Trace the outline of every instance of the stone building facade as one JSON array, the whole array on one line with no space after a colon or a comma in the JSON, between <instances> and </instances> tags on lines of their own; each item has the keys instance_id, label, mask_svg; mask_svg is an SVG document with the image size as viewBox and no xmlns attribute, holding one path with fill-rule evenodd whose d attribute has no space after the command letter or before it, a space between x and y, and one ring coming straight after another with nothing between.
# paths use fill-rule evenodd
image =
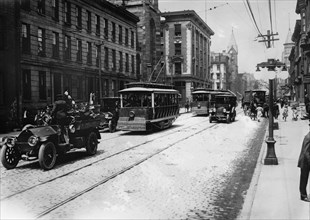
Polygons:
<instances>
[{"instance_id":1,"label":"stone building facade","mask_svg":"<svg viewBox=\"0 0 310 220\"><path fill-rule=\"evenodd\" d=\"M0 5L0 85L0 106L1 124L7 124L7 118L12 116L12 107L16 108L14 121L20 121L24 109L36 109L53 103L57 94L62 93L67 89L76 101L87 101L91 92L95 92L97 97L116 96L118 90L124 88L125 83L137 80L136 70L137 66L137 24L140 19L123 8L114 5L106 1L98 0L14 0L1 0ZM100 88L99 82L101 82L101 94L99 94Z\"/></svg>"},{"instance_id":2,"label":"stone building facade","mask_svg":"<svg viewBox=\"0 0 310 220\"><path fill-rule=\"evenodd\" d=\"M219 53L211 52L211 63L210 78L211 88L217 90L222 90L222 89L226 90L227 88L227 77L231 76L230 75L228 71L229 71L229 58L228 54L224 51L221 53Z\"/></svg>"},{"instance_id":3,"label":"stone building facade","mask_svg":"<svg viewBox=\"0 0 310 220\"><path fill-rule=\"evenodd\" d=\"M209 77L211 64L210 53L211 36L215 34L210 27L197 15L195 11L189 10L184 11L165 12L160 15L166 20L162 20L163 28L162 38L163 40L163 53L166 77L167 77L166 82L174 83L175 88L179 90L182 96L182 101L185 101L188 97L190 100L192 89L199 87L205 87L210 88L211 86Z\"/></svg>"},{"instance_id":4,"label":"stone building facade","mask_svg":"<svg viewBox=\"0 0 310 220\"><path fill-rule=\"evenodd\" d=\"M130 12L137 16L140 20L138 23L137 31L137 35L139 55L140 72L138 73L140 81L150 81L155 82L158 74L160 74L160 64L162 60L161 51L161 41L160 34L161 30L160 13L158 6L158 0L132 0L128 1L124 0L107 0L113 3L124 7Z\"/></svg>"}]
</instances>

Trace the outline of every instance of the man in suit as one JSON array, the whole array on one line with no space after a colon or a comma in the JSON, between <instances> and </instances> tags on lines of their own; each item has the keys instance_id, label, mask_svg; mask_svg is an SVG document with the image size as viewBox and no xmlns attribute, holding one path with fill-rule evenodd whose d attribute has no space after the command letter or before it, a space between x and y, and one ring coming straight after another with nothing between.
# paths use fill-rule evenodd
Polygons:
<instances>
[{"instance_id":1,"label":"man in suit","mask_svg":"<svg viewBox=\"0 0 310 220\"><path fill-rule=\"evenodd\" d=\"M305 136L303 141L301 150L300 155L298 161L298 166L300 169L300 183L299 187L300 193L300 197L302 201L310 202L310 196L308 196L307 191L307 186L309 177L310 169L310 130L306 136Z\"/></svg>"}]
</instances>

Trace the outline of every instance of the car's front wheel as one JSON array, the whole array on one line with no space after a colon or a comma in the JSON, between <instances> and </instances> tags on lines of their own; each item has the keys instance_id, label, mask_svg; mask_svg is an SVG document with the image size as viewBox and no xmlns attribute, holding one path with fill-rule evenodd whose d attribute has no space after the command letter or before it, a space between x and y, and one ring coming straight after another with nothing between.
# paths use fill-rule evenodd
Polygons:
<instances>
[{"instance_id":1,"label":"car's front wheel","mask_svg":"<svg viewBox=\"0 0 310 220\"><path fill-rule=\"evenodd\" d=\"M49 170L53 168L56 162L56 149L55 145L51 142L48 142L41 145L39 151L39 163L42 169L47 170Z\"/></svg>"},{"instance_id":2,"label":"car's front wheel","mask_svg":"<svg viewBox=\"0 0 310 220\"><path fill-rule=\"evenodd\" d=\"M10 147L6 144L5 143L2 147L1 152L1 161L3 165L6 169L12 169L16 167L19 161L19 155L16 148L14 147Z\"/></svg>"},{"instance_id":3,"label":"car's front wheel","mask_svg":"<svg viewBox=\"0 0 310 220\"><path fill-rule=\"evenodd\" d=\"M116 131L116 124L113 119L109 121L109 131L112 133Z\"/></svg>"},{"instance_id":4,"label":"car's front wheel","mask_svg":"<svg viewBox=\"0 0 310 220\"><path fill-rule=\"evenodd\" d=\"M88 135L87 140L86 147L86 151L88 155L92 155L96 154L97 150L98 143L97 136L95 133L96 132L92 132Z\"/></svg>"}]
</instances>

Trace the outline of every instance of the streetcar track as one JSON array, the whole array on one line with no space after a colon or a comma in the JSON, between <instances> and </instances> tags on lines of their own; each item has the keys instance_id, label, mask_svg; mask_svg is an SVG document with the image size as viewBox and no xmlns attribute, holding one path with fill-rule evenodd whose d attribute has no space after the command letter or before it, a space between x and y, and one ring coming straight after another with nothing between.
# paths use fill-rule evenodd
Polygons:
<instances>
[{"instance_id":1,"label":"streetcar track","mask_svg":"<svg viewBox=\"0 0 310 220\"><path fill-rule=\"evenodd\" d=\"M69 175L80 170L90 166L113 157L125 152L132 150L136 148L154 141L158 140L157 136L156 138L151 139L139 144L133 146L110 155L102 158L100 159L87 164L63 174L37 184L14 193L10 195L4 197L0 199L0 201L6 200L12 197L30 190L39 186L43 185L61 178ZM201 120L200 122L186 127L178 128L180 129L175 129L172 131L164 135L161 135L160 138L168 136L178 132L182 129L182 130L185 129L195 126L201 123ZM15 174L13 176L18 175L19 173ZM208 120L207 119L203 121L203 122ZM11 176L8 177L12 177L13 175Z\"/></svg>"},{"instance_id":2,"label":"streetcar track","mask_svg":"<svg viewBox=\"0 0 310 220\"><path fill-rule=\"evenodd\" d=\"M147 156L136 162L109 176L87 188L64 200L56 204L44 211L35 216L36 219L42 218L44 216L48 214L58 208L90 191L99 186L107 182L124 173L128 171L134 167L141 164L142 163L155 156L181 142L201 133L209 129L219 125L220 124L214 124L209 127L203 129L197 132L181 139L173 143L169 144L165 147Z\"/></svg>"},{"instance_id":3,"label":"streetcar track","mask_svg":"<svg viewBox=\"0 0 310 220\"><path fill-rule=\"evenodd\" d=\"M117 152L105 157L87 164L63 174L55 177L43 182L34 185L30 187L24 189L2 198L1 198L0 202L8 199L19 194L26 192L37 187L51 182L71 174L100 162L121 154L128 151L132 150L136 148L154 141L158 141L158 137L155 137L155 138L133 146L121 151ZM117 173L110 176L110 177L106 178L98 183L78 193L78 196L75 195L70 197L62 202L61 203L61 204L65 204L74 199L84 194L94 188L106 182L127 171L133 167L140 164L150 158L171 147L178 143L204 131L219 125L220 124L216 123L208 127L178 141L168 145L168 146L156 152L145 158L126 168L125 168ZM168 136L181 131L188 128L193 127L206 121L208 121L208 119L199 122L188 126L179 128L160 136L160 138ZM59 202L58 204L54 205L58 207L53 208L53 210L57 208L61 206ZM241 111L236 113L238 115L243 112ZM40 218L41 213L40 215L36 218ZM47 214L47 213L43 215L41 216L43 216ZM113 139L115 138L110 138ZM106 140L108 139L103 139Z\"/></svg>"}]
</instances>

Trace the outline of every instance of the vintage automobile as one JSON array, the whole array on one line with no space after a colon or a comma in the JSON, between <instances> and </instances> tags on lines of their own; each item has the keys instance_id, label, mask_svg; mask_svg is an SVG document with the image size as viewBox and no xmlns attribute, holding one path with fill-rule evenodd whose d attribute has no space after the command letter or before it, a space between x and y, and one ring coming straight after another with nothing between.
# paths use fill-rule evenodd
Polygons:
<instances>
[{"instance_id":1,"label":"vintage automobile","mask_svg":"<svg viewBox=\"0 0 310 220\"><path fill-rule=\"evenodd\" d=\"M228 123L232 122L230 121L235 121L236 114L236 110L235 109L237 105L237 98L235 94L229 91L228 92L224 92L215 96L214 102L212 104L210 109L209 118L210 124L214 121L225 121Z\"/></svg>"},{"instance_id":2,"label":"vintage automobile","mask_svg":"<svg viewBox=\"0 0 310 220\"><path fill-rule=\"evenodd\" d=\"M118 97L104 97L106 98L102 98L100 104L100 110L101 120L100 124L99 129L103 129L108 128L111 133L115 132L119 116L119 111L118 113L119 108L120 98Z\"/></svg>"},{"instance_id":3,"label":"vintage automobile","mask_svg":"<svg viewBox=\"0 0 310 220\"><path fill-rule=\"evenodd\" d=\"M70 116L71 121L68 127L69 144L66 144L64 139L63 130L60 125L53 125L33 126L29 125L24 127L17 137L13 136L5 137L3 143L0 154L1 162L6 169L11 169L15 168L20 160L32 161L38 159L40 165L42 169L47 170L52 169L55 165L57 156L62 155L74 148L86 148L87 155L93 155L97 153L98 139L100 139L100 135L98 128L100 121L100 117L94 118L83 113L74 113Z\"/></svg>"}]
</instances>

